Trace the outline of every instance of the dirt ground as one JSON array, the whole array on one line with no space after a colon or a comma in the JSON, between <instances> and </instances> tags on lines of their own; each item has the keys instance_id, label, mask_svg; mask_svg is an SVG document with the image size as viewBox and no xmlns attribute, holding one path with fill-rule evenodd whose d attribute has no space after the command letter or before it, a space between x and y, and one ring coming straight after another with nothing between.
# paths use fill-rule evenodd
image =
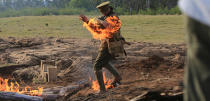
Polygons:
<instances>
[{"instance_id":1,"label":"dirt ground","mask_svg":"<svg viewBox=\"0 0 210 101\"><path fill-rule=\"evenodd\" d=\"M110 89L104 94L97 94L91 87L91 82L88 77L95 79L93 69L93 63L95 58L97 54L97 49L100 42L96 40L90 39L64 38L56 38L52 37L46 38L31 38L19 39L12 37L8 38L0 39L0 76L4 78L9 78L16 81L20 82L22 87L28 85L34 88L41 86L47 89L60 86L64 87L70 85L77 85L81 84L85 82L90 84L78 90L73 93L67 93L66 95L62 96L62 100L73 101L127 101L132 99L146 92L155 91L159 92L163 95L171 95L177 93L182 92L183 88L183 78L184 68L186 53L186 44L158 44L143 42L131 42L131 45L124 45L127 53L127 57L120 58L112 62L116 68L119 72L123 79L122 84L114 88ZM55 65L61 68L58 74L58 80L53 83L47 83L40 79L40 60L52 60L56 61ZM113 80L113 76L106 70L104 70L106 74L109 79ZM157 101L158 98L152 98L147 101L153 100ZM173 101L182 101L177 99Z\"/></svg>"}]
</instances>

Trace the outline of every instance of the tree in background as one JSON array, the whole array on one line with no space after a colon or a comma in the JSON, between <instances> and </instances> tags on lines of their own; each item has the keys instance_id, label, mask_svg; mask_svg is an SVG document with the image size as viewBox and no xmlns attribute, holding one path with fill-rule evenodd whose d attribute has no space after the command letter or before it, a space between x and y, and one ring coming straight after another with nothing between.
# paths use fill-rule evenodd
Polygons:
<instances>
[{"instance_id":1,"label":"tree in background","mask_svg":"<svg viewBox=\"0 0 210 101\"><path fill-rule=\"evenodd\" d=\"M17 14L20 15L30 15L30 14L30 12L32 12L31 14L36 15L45 15L52 14L59 15L66 14L64 15L75 14L80 14L80 11L83 11L87 13L90 12L95 12L97 9L95 7L102 2L107 1L107 0L0 0L0 17L7 15L7 16L11 15L10 12L7 14L8 11L18 12ZM177 1L179 0L108 0L112 2L110 3L114 7L116 12L120 14L131 14L129 15L136 14L180 14L180 12L178 8L177 7ZM25 14L26 10L29 13ZM12 14L13 16L16 14ZM38 14L35 14L33 13L37 13ZM31 11L29 11L29 10L33 10Z\"/></svg>"}]
</instances>

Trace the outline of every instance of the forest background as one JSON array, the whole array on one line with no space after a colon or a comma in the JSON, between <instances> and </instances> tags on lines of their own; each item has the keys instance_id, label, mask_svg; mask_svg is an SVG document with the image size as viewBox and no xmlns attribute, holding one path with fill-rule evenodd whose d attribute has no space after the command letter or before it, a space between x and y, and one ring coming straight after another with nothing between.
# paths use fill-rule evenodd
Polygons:
<instances>
[{"instance_id":1,"label":"forest background","mask_svg":"<svg viewBox=\"0 0 210 101\"><path fill-rule=\"evenodd\" d=\"M96 6L102 2L107 1L107 0L0 0L0 17L7 17L28 16L35 16L56 15L75 15L82 14L95 15L99 13L96 8ZM109 0L110 2L111 1L111 6L114 7L115 12L119 14L120 15L176 15L180 15L181 13L178 7L177 6L177 2L178 0Z\"/></svg>"}]
</instances>

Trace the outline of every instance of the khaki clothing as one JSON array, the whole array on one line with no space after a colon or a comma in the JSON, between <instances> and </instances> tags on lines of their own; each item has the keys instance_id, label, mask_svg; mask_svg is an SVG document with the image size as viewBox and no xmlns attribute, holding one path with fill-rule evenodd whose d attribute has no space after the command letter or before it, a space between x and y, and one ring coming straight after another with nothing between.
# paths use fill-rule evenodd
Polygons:
<instances>
[{"instance_id":1,"label":"khaki clothing","mask_svg":"<svg viewBox=\"0 0 210 101\"><path fill-rule=\"evenodd\" d=\"M119 39L118 38L120 35L120 31L116 32L118 33L112 34L114 35L113 38L101 40L101 42L97 58L96 59L94 66L95 73L97 78L97 80L100 86L100 90L103 91L107 90L105 88L103 77L102 70L103 66L104 67L108 70L117 78L121 78L119 74L109 62L111 61L109 60L112 60L115 55L112 52L111 54L110 48L110 44L111 40L115 39ZM101 20L105 21L108 16L113 16L114 14L115 13L111 13L107 16L105 16L98 18Z\"/></svg>"},{"instance_id":2,"label":"khaki clothing","mask_svg":"<svg viewBox=\"0 0 210 101\"><path fill-rule=\"evenodd\" d=\"M210 91L210 46L210 27L201 23L196 20L193 19L189 17L187 19L188 39L187 59L187 66L185 69L185 92L184 101L210 101L210 95L209 97Z\"/></svg>"},{"instance_id":3,"label":"khaki clothing","mask_svg":"<svg viewBox=\"0 0 210 101\"><path fill-rule=\"evenodd\" d=\"M113 57L125 55L125 51L123 46L125 41L125 40L121 35L120 28L117 32L110 34L113 35L112 38L109 38L101 40L101 43L100 48L104 48L108 47L108 50L109 52ZM104 21L107 20L105 19L111 16L115 16L119 18L115 13L111 12L111 13L107 15L109 16L103 16L97 19Z\"/></svg>"}]
</instances>

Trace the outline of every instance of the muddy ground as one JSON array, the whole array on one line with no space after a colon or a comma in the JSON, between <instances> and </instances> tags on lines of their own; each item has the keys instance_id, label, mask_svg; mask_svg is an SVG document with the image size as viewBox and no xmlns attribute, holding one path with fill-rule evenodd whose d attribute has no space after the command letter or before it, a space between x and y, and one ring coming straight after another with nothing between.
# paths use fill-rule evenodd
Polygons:
<instances>
[{"instance_id":1,"label":"muddy ground","mask_svg":"<svg viewBox=\"0 0 210 101\"><path fill-rule=\"evenodd\" d=\"M91 83L89 77L95 79L93 70L92 65L97 54L97 49L99 45L99 41L91 39L66 38L64 39L62 38L58 39L53 37L45 38L31 38L19 39L12 37L0 39L0 76L4 78L9 78L12 80L18 81L22 87L28 85L34 88L41 86L47 89L60 86L64 87L70 85L82 84L84 82L90 84L72 93L68 93L60 98L54 100L82 101L127 101L132 99L144 93L153 91L158 92L163 95L171 95L177 93L182 92L183 88L183 77L186 52L186 44L158 44L143 42L131 42L131 46L125 45L127 53L127 57L121 58L112 62L121 75L123 79L122 84L114 88L110 89L104 94L97 94L91 87ZM51 83L47 83L43 81L40 77L40 60L54 60L56 66L60 67L61 69L58 74L58 81ZM106 70L105 71L108 78L112 80L113 76ZM155 98L158 101L156 97L152 98L148 98L147 100L150 101ZM173 101L181 101L180 99L176 99Z\"/></svg>"}]
</instances>

